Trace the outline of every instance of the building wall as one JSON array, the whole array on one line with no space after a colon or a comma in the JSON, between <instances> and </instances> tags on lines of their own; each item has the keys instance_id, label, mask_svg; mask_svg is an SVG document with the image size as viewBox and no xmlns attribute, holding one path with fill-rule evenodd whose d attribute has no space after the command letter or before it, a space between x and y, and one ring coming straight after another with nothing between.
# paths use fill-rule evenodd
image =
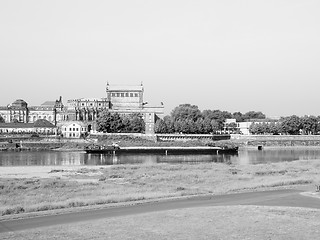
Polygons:
<instances>
[{"instance_id":1,"label":"building wall","mask_svg":"<svg viewBox=\"0 0 320 240\"><path fill-rule=\"evenodd\" d=\"M107 98L110 103L110 109L115 109L113 110L122 109L141 109L143 105L143 86L115 86L107 84L106 90L106 94Z\"/></svg>"},{"instance_id":2,"label":"building wall","mask_svg":"<svg viewBox=\"0 0 320 240\"><path fill-rule=\"evenodd\" d=\"M63 137L68 138L80 138L82 133L84 133L87 131L87 127L83 124L75 122L65 122L60 125L61 132L63 136Z\"/></svg>"}]
</instances>

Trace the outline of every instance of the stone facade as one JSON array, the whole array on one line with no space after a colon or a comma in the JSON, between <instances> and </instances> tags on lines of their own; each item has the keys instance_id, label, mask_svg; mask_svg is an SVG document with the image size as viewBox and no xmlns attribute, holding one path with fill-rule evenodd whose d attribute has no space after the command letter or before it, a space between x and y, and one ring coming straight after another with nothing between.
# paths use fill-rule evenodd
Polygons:
<instances>
[{"instance_id":1,"label":"stone facade","mask_svg":"<svg viewBox=\"0 0 320 240\"><path fill-rule=\"evenodd\" d=\"M106 98L83 98L68 100L66 105L63 104L61 96L57 101L48 101L38 106L33 106L29 107L25 101L20 99L5 107L0 107L0 114L4 119L6 123L18 122L21 123L33 123L40 119L44 119L57 126L60 128L61 133L63 128L67 130L70 122L77 122L77 124L81 123L81 134L84 129L89 132L96 130L95 122L100 112L107 109L111 112L115 112L122 115L126 114L139 113L145 122L145 134L154 134L154 127L155 121L159 118L163 118L164 114L164 107L162 103L157 106L150 106L143 98L144 89L142 84L135 86L124 86L110 85L107 82L106 91ZM65 136L69 136L74 137L73 131L69 132L65 130Z\"/></svg>"},{"instance_id":2,"label":"stone facade","mask_svg":"<svg viewBox=\"0 0 320 240\"><path fill-rule=\"evenodd\" d=\"M5 107L0 107L0 115L2 116L6 123L12 123L16 122L23 123L33 123L40 119L44 119L55 125L57 122L61 121L62 112L64 111L64 108L61 96L60 99L55 101L48 101L39 106L29 106L24 100L20 99L17 100Z\"/></svg>"}]
</instances>

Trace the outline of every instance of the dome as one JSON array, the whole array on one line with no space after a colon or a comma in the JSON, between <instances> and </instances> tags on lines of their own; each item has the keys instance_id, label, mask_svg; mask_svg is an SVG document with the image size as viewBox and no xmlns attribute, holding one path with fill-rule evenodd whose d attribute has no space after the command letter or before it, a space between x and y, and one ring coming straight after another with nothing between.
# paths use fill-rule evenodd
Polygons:
<instances>
[{"instance_id":1,"label":"dome","mask_svg":"<svg viewBox=\"0 0 320 240\"><path fill-rule=\"evenodd\" d=\"M27 107L27 103L23 100L21 99L17 99L17 100L13 102L11 106L15 107L26 108Z\"/></svg>"}]
</instances>

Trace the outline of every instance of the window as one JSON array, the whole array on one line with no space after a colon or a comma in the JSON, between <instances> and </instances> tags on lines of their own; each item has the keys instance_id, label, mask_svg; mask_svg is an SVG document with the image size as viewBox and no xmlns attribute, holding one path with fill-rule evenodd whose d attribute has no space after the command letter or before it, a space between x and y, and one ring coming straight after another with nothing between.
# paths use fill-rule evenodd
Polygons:
<instances>
[{"instance_id":1,"label":"window","mask_svg":"<svg viewBox=\"0 0 320 240\"><path fill-rule=\"evenodd\" d=\"M130 93L130 97L133 97L134 96L133 93Z\"/></svg>"},{"instance_id":2,"label":"window","mask_svg":"<svg viewBox=\"0 0 320 240\"><path fill-rule=\"evenodd\" d=\"M138 93L135 93L135 97L138 97Z\"/></svg>"},{"instance_id":3,"label":"window","mask_svg":"<svg viewBox=\"0 0 320 240\"><path fill-rule=\"evenodd\" d=\"M124 97L124 93L121 93L121 97Z\"/></svg>"},{"instance_id":4,"label":"window","mask_svg":"<svg viewBox=\"0 0 320 240\"><path fill-rule=\"evenodd\" d=\"M111 96L114 97L117 95L115 93L111 93Z\"/></svg>"},{"instance_id":5,"label":"window","mask_svg":"<svg viewBox=\"0 0 320 240\"><path fill-rule=\"evenodd\" d=\"M125 93L125 96L128 97L129 97L129 93Z\"/></svg>"}]
</instances>

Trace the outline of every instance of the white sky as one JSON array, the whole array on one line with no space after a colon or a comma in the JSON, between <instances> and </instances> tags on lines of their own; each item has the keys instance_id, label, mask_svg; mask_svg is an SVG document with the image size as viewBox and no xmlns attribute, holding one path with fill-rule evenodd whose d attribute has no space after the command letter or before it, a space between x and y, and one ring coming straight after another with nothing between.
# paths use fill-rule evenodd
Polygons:
<instances>
[{"instance_id":1,"label":"white sky","mask_svg":"<svg viewBox=\"0 0 320 240\"><path fill-rule=\"evenodd\" d=\"M105 97L105 87L107 80L111 84L144 84L146 101L157 104L164 101L166 114L179 104L186 103L198 105L201 110L212 109L246 112L251 110L264 112L267 116L310 115L320 115L320 38L320 0L223 0L193 0L144 0L89 0L51 0L0 0L0 105L6 105L21 97L31 105L39 105L45 101L58 99L61 94L65 103L67 99L87 97Z\"/></svg>"}]
</instances>

